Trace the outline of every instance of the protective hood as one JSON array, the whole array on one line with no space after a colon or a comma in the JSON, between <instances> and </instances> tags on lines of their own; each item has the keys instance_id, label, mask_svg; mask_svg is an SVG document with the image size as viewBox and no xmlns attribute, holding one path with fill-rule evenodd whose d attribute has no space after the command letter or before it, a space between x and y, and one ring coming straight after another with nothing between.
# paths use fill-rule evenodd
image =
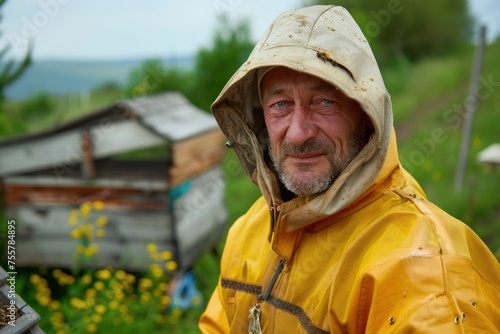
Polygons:
<instances>
[{"instance_id":1,"label":"protective hood","mask_svg":"<svg viewBox=\"0 0 500 334\"><path fill-rule=\"evenodd\" d=\"M212 111L221 128L231 143L247 174L260 188L265 199L271 208L279 208L279 218L287 233L306 225L321 220L346 208L364 194L399 165L395 144L391 145L393 159L386 159L393 131L391 103L375 58L363 34L351 16L344 8L336 6L313 6L286 12L278 17L255 47L249 58L230 79L212 106ZM347 96L357 101L371 120L374 131L367 144L327 191L322 194L284 201L281 196L278 178L266 161L268 142L258 88L259 78L266 70L276 66L282 66L315 76L337 87Z\"/></svg>"}]
</instances>

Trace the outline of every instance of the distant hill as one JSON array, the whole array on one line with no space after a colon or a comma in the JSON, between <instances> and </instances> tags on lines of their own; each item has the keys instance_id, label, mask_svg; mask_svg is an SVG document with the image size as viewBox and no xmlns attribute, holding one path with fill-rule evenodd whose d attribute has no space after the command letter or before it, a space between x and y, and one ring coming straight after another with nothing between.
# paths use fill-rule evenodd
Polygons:
<instances>
[{"instance_id":1,"label":"distant hill","mask_svg":"<svg viewBox=\"0 0 500 334\"><path fill-rule=\"evenodd\" d=\"M109 61L86 61L64 60L55 60L35 61L17 81L6 89L6 95L8 99L15 100L21 100L41 91L51 94L86 93L103 83L111 81L123 85L127 82L129 74L131 70L140 66L146 59L133 59L131 60ZM181 68L191 68L194 64L194 57L178 57L174 58L167 58L163 60L166 66Z\"/></svg>"}]
</instances>

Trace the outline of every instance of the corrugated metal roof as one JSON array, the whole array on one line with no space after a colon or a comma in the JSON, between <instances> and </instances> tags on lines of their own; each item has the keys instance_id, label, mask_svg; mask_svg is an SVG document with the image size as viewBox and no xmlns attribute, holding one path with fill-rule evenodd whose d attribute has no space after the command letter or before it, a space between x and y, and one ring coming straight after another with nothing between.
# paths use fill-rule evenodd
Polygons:
<instances>
[{"instance_id":1,"label":"corrugated metal roof","mask_svg":"<svg viewBox=\"0 0 500 334\"><path fill-rule=\"evenodd\" d=\"M193 105L182 95L176 92L163 94L154 96L141 97L131 100L123 101L121 104L128 107L129 110L138 116L140 122L160 135L174 141L182 140L203 132L217 128L217 123L211 114L204 112Z\"/></svg>"}]
</instances>

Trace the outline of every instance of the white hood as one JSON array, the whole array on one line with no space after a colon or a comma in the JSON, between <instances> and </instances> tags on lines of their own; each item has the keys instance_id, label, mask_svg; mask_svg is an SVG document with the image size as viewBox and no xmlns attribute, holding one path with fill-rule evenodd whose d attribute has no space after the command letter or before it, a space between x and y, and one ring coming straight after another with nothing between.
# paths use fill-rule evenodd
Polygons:
<instances>
[{"instance_id":1,"label":"white hood","mask_svg":"<svg viewBox=\"0 0 500 334\"><path fill-rule=\"evenodd\" d=\"M385 162L393 128L391 103L376 61L367 41L356 23L344 8L336 6L314 6L286 12L279 16L256 46L249 58L230 79L212 106L213 113L221 128L229 140L249 177L260 187L265 198L270 206L280 205L281 212L280 219L286 222L288 232L329 216L347 207L374 184ZM340 89L345 95L357 101L369 117L374 127L374 132L368 143L328 190L322 194L293 200L283 203L278 179L270 165L266 164L268 143L263 130L265 126L263 112L258 93L258 74L273 66L282 66L318 77Z\"/></svg>"}]
</instances>

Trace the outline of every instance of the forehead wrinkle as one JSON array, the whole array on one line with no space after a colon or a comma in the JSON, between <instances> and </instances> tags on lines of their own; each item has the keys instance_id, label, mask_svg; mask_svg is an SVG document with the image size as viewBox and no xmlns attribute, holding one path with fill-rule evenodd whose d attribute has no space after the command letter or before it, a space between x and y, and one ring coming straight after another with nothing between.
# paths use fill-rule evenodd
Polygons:
<instances>
[{"instance_id":1,"label":"forehead wrinkle","mask_svg":"<svg viewBox=\"0 0 500 334\"><path fill-rule=\"evenodd\" d=\"M320 83L315 83L307 87L306 89L313 92L336 92L336 91L335 87L327 83L322 82ZM277 88L272 88L264 90L263 93L263 99L267 99L271 97L284 94L291 90L293 90L289 87L284 87L286 88L279 87L275 87Z\"/></svg>"}]
</instances>

